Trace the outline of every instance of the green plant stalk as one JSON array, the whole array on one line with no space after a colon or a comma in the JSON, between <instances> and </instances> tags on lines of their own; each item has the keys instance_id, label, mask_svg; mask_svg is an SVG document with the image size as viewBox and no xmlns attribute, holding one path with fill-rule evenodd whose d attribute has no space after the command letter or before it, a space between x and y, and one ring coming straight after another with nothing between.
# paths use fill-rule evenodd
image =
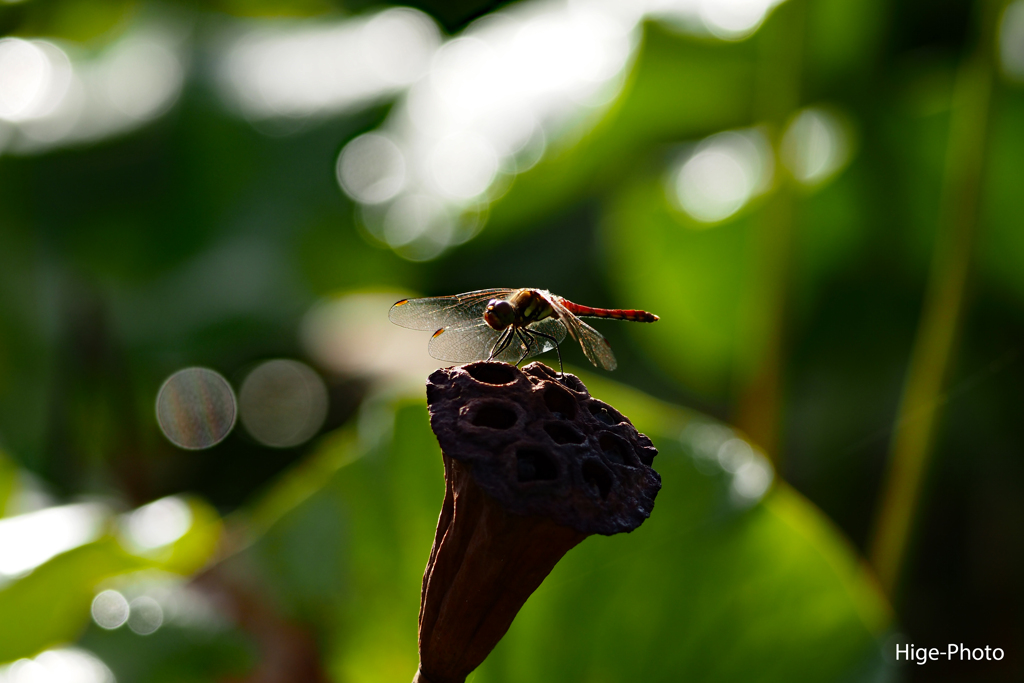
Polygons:
<instances>
[{"instance_id":1,"label":"green plant stalk","mask_svg":"<svg viewBox=\"0 0 1024 683\"><path fill-rule=\"evenodd\" d=\"M1002 3L984 0L981 36L974 51L958 68L953 93L946 166L943 183L938 228L921 316L913 347L890 449L888 468L868 554L885 591L892 597L897 590L923 488L935 436L944 385L963 311L972 251L979 220L979 201L994 75L992 60L993 38Z\"/></svg>"},{"instance_id":2,"label":"green plant stalk","mask_svg":"<svg viewBox=\"0 0 1024 683\"><path fill-rule=\"evenodd\" d=\"M776 167L776 189L766 200L756 219L753 233L751 269L757 285L755 289L756 304L741 309L741 315L750 315L752 308L758 319L755 325L764 344L750 367L741 369L735 423L779 464L778 440L782 398L782 369L784 353L787 288L793 243L795 204L793 181L783 167ZM800 104L802 57L806 8L803 0L791 0L775 10L771 20L773 24L760 37L755 114L758 120L767 122L773 145L778 149L781 136L788 119Z\"/></svg>"}]
</instances>

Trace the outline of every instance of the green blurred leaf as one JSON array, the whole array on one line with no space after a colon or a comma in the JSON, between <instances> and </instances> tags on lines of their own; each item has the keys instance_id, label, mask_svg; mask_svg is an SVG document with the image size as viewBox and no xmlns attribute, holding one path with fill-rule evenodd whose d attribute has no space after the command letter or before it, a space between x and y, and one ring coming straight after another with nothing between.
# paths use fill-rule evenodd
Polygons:
<instances>
[{"instance_id":1,"label":"green blurred leaf","mask_svg":"<svg viewBox=\"0 0 1024 683\"><path fill-rule=\"evenodd\" d=\"M220 0L216 4L218 9L232 15L242 17L281 18L298 18L322 15L336 10L338 4L329 0Z\"/></svg>"},{"instance_id":2,"label":"green blurred leaf","mask_svg":"<svg viewBox=\"0 0 1024 683\"><path fill-rule=\"evenodd\" d=\"M877 641L892 617L846 541L817 510L785 485L778 485L763 502L743 511L729 501L729 476L721 469L709 475L698 472L677 436L694 414L604 380L592 381L594 394L631 414L662 450L655 462L665 481L651 519L631 535L591 538L569 553L528 603L503 642L475 675L474 681L572 681L780 680L829 681L856 674L865 666L879 666ZM340 620L331 641L332 668L341 679L366 682L406 681L417 668L416 625L421 581L443 495L443 473L439 450L421 400L397 404L392 439L368 450L349 438L324 444L348 452L316 457L351 463L339 469L331 483L283 520L326 495L342 503L347 544L337 581L344 584ZM287 533L303 533L292 523Z\"/></svg>"},{"instance_id":3,"label":"green blurred leaf","mask_svg":"<svg viewBox=\"0 0 1024 683\"><path fill-rule=\"evenodd\" d=\"M709 479L695 472L685 455L656 439L663 451L655 462L665 482L651 519L631 535L589 539L568 554L525 607L504 640L476 675L475 682L531 680L670 681L832 681L844 677L878 651L878 640L889 619L881 598L867 581L847 546L818 512L788 486L779 486L760 506L734 517L708 518L716 500Z\"/></svg>"},{"instance_id":4,"label":"green blurred leaf","mask_svg":"<svg viewBox=\"0 0 1024 683\"><path fill-rule=\"evenodd\" d=\"M1024 212L1019 171L1020 159L1024 157L1024 129L1020 124L1024 111L1024 94L1019 88L1005 93L995 104L992 125L991 140L983 201L983 224L978 245L979 260L984 276L1000 288L1010 293L1020 301L1024 301L1024 230L1020 230L1020 218Z\"/></svg>"},{"instance_id":5,"label":"green blurred leaf","mask_svg":"<svg viewBox=\"0 0 1024 683\"><path fill-rule=\"evenodd\" d=\"M610 199L604 218L605 252L610 276L622 301L642 302L644 308L658 313L663 317L638 338L660 365L692 388L710 395L727 393L736 378L756 361L766 335L761 326L765 321L758 315L760 298L765 290L753 265L755 261L755 216L748 213L711 227L697 222L668 204L663 185L654 168L626 185Z\"/></svg>"},{"instance_id":6,"label":"green blurred leaf","mask_svg":"<svg viewBox=\"0 0 1024 683\"><path fill-rule=\"evenodd\" d=\"M338 636L336 667L346 681L405 681L415 672L418 663L416 629L422 574L431 546L444 491L443 472L439 448L429 426L422 399L395 405L394 440L340 471L330 488L344 503L349 523L348 574L350 585L343 611L344 631Z\"/></svg>"},{"instance_id":7,"label":"green blurred leaf","mask_svg":"<svg viewBox=\"0 0 1024 683\"><path fill-rule=\"evenodd\" d=\"M140 7L136 0L58 0L49 2L28 2L24 9L25 15L19 28L20 33L31 36L37 35L64 39L79 42L84 42L107 38L122 31Z\"/></svg>"},{"instance_id":8,"label":"green blurred leaf","mask_svg":"<svg viewBox=\"0 0 1024 683\"><path fill-rule=\"evenodd\" d=\"M18 470L16 465L7 455L3 450L0 450L0 519L10 513L9 506L11 500L16 491Z\"/></svg>"},{"instance_id":9,"label":"green blurred leaf","mask_svg":"<svg viewBox=\"0 0 1024 683\"><path fill-rule=\"evenodd\" d=\"M807 3L806 33L807 37L805 61L809 78L814 84L834 82L860 72L865 74L874 67L877 58L881 56L881 48L889 26L887 14L890 10L882 0L814 0Z\"/></svg>"},{"instance_id":10,"label":"green blurred leaf","mask_svg":"<svg viewBox=\"0 0 1024 683\"><path fill-rule=\"evenodd\" d=\"M848 272L863 262L868 233L865 227L869 221L864 205L870 197L870 187L866 174L870 172L865 165L856 162L836 179L813 193L802 194L797 203L791 261L792 272L791 289L792 305L799 317L805 318L839 273Z\"/></svg>"},{"instance_id":11,"label":"green blurred leaf","mask_svg":"<svg viewBox=\"0 0 1024 683\"><path fill-rule=\"evenodd\" d=\"M192 517L192 523L188 531L170 546L167 553L158 555L152 558L155 566L163 570L183 575L190 575L202 569L216 553L223 531L223 524L217 510L204 500L195 496L189 496L187 501Z\"/></svg>"},{"instance_id":12,"label":"green blurred leaf","mask_svg":"<svg viewBox=\"0 0 1024 683\"><path fill-rule=\"evenodd\" d=\"M348 218L352 209L345 205L346 220L340 221L335 210L311 221L302 233L297 246L297 261L302 273L315 291L322 294L332 291L380 286L388 288L394 287L394 283L410 279L411 264L397 256L394 251L380 246L372 246L358 233L356 228Z\"/></svg>"},{"instance_id":13,"label":"green blurred leaf","mask_svg":"<svg viewBox=\"0 0 1024 683\"><path fill-rule=\"evenodd\" d=\"M218 547L222 527L219 517L213 507L196 497L188 501L193 523L185 534L168 547L138 554L127 551L114 536L109 535L56 556L27 575L0 588L0 662L31 656L46 648L76 640L90 619L90 605L100 583L111 577L143 569L157 569L187 575L199 570L209 562Z\"/></svg>"}]
</instances>

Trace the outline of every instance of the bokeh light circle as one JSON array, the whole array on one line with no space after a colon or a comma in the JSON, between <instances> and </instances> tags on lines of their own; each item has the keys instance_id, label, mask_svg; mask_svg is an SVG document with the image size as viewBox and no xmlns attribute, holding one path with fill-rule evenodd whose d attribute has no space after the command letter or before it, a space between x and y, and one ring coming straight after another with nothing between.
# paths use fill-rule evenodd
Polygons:
<instances>
[{"instance_id":1,"label":"bokeh light circle","mask_svg":"<svg viewBox=\"0 0 1024 683\"><path fill-rule=\"evenodd\" d=\"M132 600L127 621L129 628L138 635L148 635L153 633L162 626L164 618L162 607L155 599L147 596L141 596Z\"/></svg>"},{"instance_id":2,"label":"bokeh light circle","mask_svg":"<svg viewBox=\"0 0 1024 683\"><path fill-rule=\"evenodd\" d=\"M797 180L806 185L818 185L833 176L846 165L850 156L850 137L840 117L825 108L808 108L799 112L790 122L783 136L780 151L783 162Z\"/></svg>"},{"instance_id":3,"label":"bokeh light circle","mask_svg":"<svg viewBox=\"0 0 1024 683\"><path fill-rule=\"evenodd\" d=\"M728 131L710 136L697 145L694 151L683 159L672 179L672 198L682 210L697 221L710 224L725 220L743 208L752 197L770 188L773 171L772 150L763 133L754 128L742 131Z\"/></svg>"},{"instance_id":4,"label":"bokeh light circle","mask_svg":"<svg viewBox=\"0 0 1024 683\"><path fill-rule=\"evenodd\" d=\"M482 194L491 184L498 170L499 164L498 154L492 143L482 136L474 133L458 133L446 136L435 144L430 162L430 166L433 178L441 192L447 197L458 200L467 200Z\"/></svg>"},{"instance_id":5,"label":"bokeh light circle","mask_svg":"<svg viewBox=\"0 0 1024 683\"><path fill-rule=\"evenodd\" d=\"M406 169L404 155L397 145L387 136L375 133L369 133L355 138L346 145L339 157L337 168L337 178L343 190L352 198L365 204L377 204L392 200L403 188L406 181Z\"/></svg>"},{"instance_id":6,"label":"bokeh light circle","mask_svg":"<svg viewBox=\"0 0 1024 683\"><path fill-rule=\"evenodd\" d=\"M66 93L71 80L71 66L66 54L52 43L39 40L28 41L17 38L1 38L0 43L0 120L22 123L49 114L59 103Z\"/></svg>"},{"instance_id":7,"label":"bokeh light circle","mask_svg":"<svg viewBox=\"0 0 1024 683\"><path fill-rule=\"evenodd\" d=\"M120 592L113 590L104 590L94 597L91 607L91 612L93 619L97 625L104 629L110 630L118 628L128 620L129 614L129 605L127 600Z\"/></svg>"},{"instance_id":8,"label":"bokeh light circle","mask_svg":"<svg viewBox=\"0 0 1024 683\"><path fill-rule=\"evenodd\" d=\"M232 431L237 415L237 405L234 393L226 379L214 371L206 368L194 367L177 371L165 381L158 394L156 404L156 417L161 430L170 441L183 449L196 450L212 447L224 439Z\"/></svg>"},{"instance_id":9,"label":"bokeh light circle","mask_svg":"<svg viewBox=\"0 0 1024 683\"><path fill-rule=\"evenodd\" d=\"M241 421L251 436L264 445L281 448L296 446L310 439L318 432L326 417L328 405L328 394L326 386L318 374L305 364L293 360L278 359L259 364L245 379L239 392Z\"/></svg>"},{"instance_id":10,"label":"bokeh light circle","mask_svg":"<svg viewBox=\"0 0 1024 683\"><path fill-rule=\"evenodd\" d=\"M725 219L738 211L749 199L751 182L741 161L725 150L709 149L697 153L684 165L678 177L677 190L680 202L690 215L700 221L713 222Z\"/></svg>"},{"instance_id":11,"label":"bokeh light circle","mask_svg":"<svg viewBox=\"0 0 1024 683\"><path fill-rule=\"evenodd\" d=\"M437 26L428 15L415 9L404 7L396 7L381 12L375 16L362 28L360 46L363 59L368 67L385 83L403 85L413 82L424 75L429 67L430 61L441 40Z\"/></svg>"}]
</instances>

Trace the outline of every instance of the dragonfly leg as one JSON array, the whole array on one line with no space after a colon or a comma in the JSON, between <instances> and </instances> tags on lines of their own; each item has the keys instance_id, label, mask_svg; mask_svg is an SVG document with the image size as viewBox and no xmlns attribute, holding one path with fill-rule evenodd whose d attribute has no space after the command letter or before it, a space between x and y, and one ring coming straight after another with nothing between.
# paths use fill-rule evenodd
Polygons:
<instances>
[{"instance_id":1,"label":"dragonfly leg","mask_svg":"<svg viewBox=\"0 0 1024 683\"><path fill-rule=\"evenodd\" d=\"M559 342L552 336L536 330L527 330L527 335L536 335L550 340L553 342L559 362L560 369L559 373L560 375L560 379L564 377L564 371L560 354Z\"/></svg>"},{"instance_id":2,"label":"dragonfly leg","mask_svg":"<svg viewBox=\"0 0 1024 683\"><path fill-rule=\"evenodd\" d=\"M513 328L509 327L499 336L494 345L487 360L489 361L494 359L499 354L504 351L509 344L512 338Z\"/></svg>"},{"instance_id":3,"label":"dragonfly leg","mask_svg":"<svg viewBox=\"0 0 1024 683\"><path fill-rule=\"evenodd\" d=\"M525 346L522 356L519 359L516 364L517 366L524 361L529 354L530 350L530 346L533 341L530 332L517 328L516 335Z\"/></svg>"}]
</instances>

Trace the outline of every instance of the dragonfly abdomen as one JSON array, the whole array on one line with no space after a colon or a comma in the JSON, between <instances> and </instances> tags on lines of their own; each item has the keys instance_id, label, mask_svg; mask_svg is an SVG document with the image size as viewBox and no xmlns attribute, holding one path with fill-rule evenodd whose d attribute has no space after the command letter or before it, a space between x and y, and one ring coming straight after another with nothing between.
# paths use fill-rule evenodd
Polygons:
<instances>
[{"instance_id":1,"label":"dragonfly abdomen","mask_svg":"<svg viewBox=\"0 0 1024 683\"><path fill-rule=\"evenodd\" d=\"M637 309L611 309L595 308L576 304L563 299L562 303L570 312L578 316L583 316L616 319L639 322L654 322L658 320L658 316L646 311Z\"/></svg>"}]
</instances>

